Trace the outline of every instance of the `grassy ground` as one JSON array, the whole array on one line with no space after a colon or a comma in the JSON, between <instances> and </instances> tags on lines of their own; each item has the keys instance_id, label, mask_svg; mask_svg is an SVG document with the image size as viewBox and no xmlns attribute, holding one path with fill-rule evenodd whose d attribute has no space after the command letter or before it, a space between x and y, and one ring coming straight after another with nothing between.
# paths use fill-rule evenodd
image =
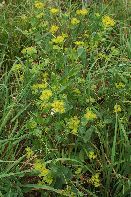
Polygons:
<instances>
[{"instance_id":1,"label":"grassy ground","mask_svg":"<svg viewBox=\"0 0 131 197\"><path fill-rule=\"evenodd\" d=\"M45 1L21 0L14 1L9 0L0 4L0 81L0 116L1 120L0 129L0 197L8 197L63 196L73 197L82 196L107 197L126 197L130 196L130 143L129 139L130 135L130 93L130 59L131 55L130 24L130 6L128 1L124 0L104 2L98 1L83 5L81 2L71 1Z\"/></svg>"}]
</instances>

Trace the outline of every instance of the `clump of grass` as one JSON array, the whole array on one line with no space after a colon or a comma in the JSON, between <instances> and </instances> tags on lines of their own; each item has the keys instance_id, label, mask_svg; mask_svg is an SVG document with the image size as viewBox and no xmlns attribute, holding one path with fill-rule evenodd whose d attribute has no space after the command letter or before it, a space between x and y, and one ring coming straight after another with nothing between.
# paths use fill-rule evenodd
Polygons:
<instances>
[{"instance_id":1,"label":"clump of grass","mask_svg":"<svg viewBox=\"0 0 131 197\"><path fill-rule=\"evenodd\" d=\"M116 196L129 196L130 189L129 164L130 152L129 131L130 127L129 123L130 117L130 86L129 81L130 77L129 73L130 69L130 47L128 6L121 1L118 10L114 11L117 2L87 4L59 1L55 3L48 1L18 1L14 3L3 3L0 7L2 14L0 18L1 34L0 40L1 48L1 57L0 110L0 115L1 119L0 132L1 136L0 143L0 176L1 180L0 187L0 194L3 196L30 196L34 195L49 196L101 196L105 197ZM123 7L127 11L122 19L119 12Z\"/></svg>"}]
</instances>

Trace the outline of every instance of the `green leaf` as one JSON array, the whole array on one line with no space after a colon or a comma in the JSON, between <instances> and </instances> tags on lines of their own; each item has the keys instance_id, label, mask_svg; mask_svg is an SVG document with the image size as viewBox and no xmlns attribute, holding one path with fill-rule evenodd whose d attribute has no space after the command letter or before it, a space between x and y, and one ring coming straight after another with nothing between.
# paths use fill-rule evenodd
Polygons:
<instances>
[{"instance_id":1,"label":"green leaf","mask_svg":"<svg viewBox=\"0 0 131 197\"><path fill-rule=\"evenodd\" d=\"M77 49L78 57L80 57L85 50L83 47L78 47Z\"/></svg>"},{"instance_id":2,"label":"green leaf","mask_svg":"<svg viewBox=\"0 0 131 197\"><path fill-rule=\"evenodd\" d=\"M57 194L61 194L61 190L55 189L52 187L45 185L31 184L26 184L28 185L23 185L24 188L30 188L34 190L34 189L39 190L37 189L45 190L57 193ZM67 196L68 196L68 195L67 194Z\"/></svg>"}]
</instances>

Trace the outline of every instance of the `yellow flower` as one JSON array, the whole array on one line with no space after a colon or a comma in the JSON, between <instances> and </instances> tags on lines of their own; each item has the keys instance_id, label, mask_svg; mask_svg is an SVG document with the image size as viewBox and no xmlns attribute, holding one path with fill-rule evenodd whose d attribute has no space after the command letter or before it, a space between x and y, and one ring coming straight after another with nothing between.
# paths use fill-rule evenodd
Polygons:
<instances>
[{"instance_id":1,"label":"yellow flower","mask_svg":"<svg viewBox=\"0 0 131 197\"><path fill-rule=\"evenodd\" d=\"M62 36L65 38L69 37L68 36L67 34L63 33L62 32Z\"/></svg>"},{"instance_id":2,"label":"yellow flower","mask_svg":"<svg viewBox=\"0 0 131 197\"><path fill-rule=\"evenodd\" d=\"M68 122L68 125L69 129L73 130L70 132L75 135L77 134L78 129L80 121L77 117L78 116L75 116L69 119L71 120Z\"/></svg>"},{"instance_id":3,"label":"yellow flower","mask_svg":"<svg viewBox=\"0 0 131 197\"><path fill-rule=\"evenodd\" d=\"M121 106L116 104L114 107L114 112L117 113L122 111Z\"/></svg>"},{"instance_id":4,"label":"yellow flower","mask_svg":"<svg viewBox=\"0 0 131 197\"><path fill-rule=\"evenodd\" d=\"M56 31L57 33L57 29L58 31L59 27L55 25L52 25L50 29L50 31L53 35Z\"/></svg>"},{"instance_id":5,"label":"yellow flower","mask_svg":"<svg viewBox=\"0 0 131 197\"><path fill-rule=\"evenodd\" d=\"M52 95L52 91L47 89L43 90L41 95L40 98L42 100L49 100L49 99Z\"/></svg>"},{"instance_id":6,"label":"yellow flower","mask_svg":"<svg viewBox=\"0 0 131 197\"><path fill-rule=\"evenodd\" d=\"M16 72L21 70L22 68L22 64L14 64L12 68L12 71Z\"/></svg>"},{"instance_id":7,"label":"yellow flower","mask_svg":"<svg viewBox=\"0 0 131 197\"><path fill-rule=\"evenodd\" d=\"M97 118L96 114L91 111L92 110L87 109L87 111L85 115L83 116L88 120L92 120Z\"/></svg>"},{"instance_id":8,"label":"yellow flower","mask_svg":"<svg viewBox=\"0 0 131 197\"><path fill-rule=\"evenodd\" d=\"M32 89L32 90L45 89L47 87L47 83L43 83L41 84L33 84Z\"/></svg>"},{"instance_id":9,"label":"yellow flower","mask_svg":"<svg viewBox=\"0 0 131 197\"><path fill-rule=\"evenodd\" d=\"M61 190L62 197L63 196L76 197L76 194L73 192L71 187L69 185L65 190Z\"/></svg>"},{"instance_id":10,"label":"yellow flower","mask_svg":"<svg viewBox=\"0 0 131 197\"><path fill-rule=\"evenodd\" d=\"M89 159L92 160L90 159L94 159L98 156L96 155L95 155L93 151L90 151L88 154Z\"/></svg>"},{"instance_id":11,"label":"yellow flower","mask_svg":"<svg viewBox=\"0 0 131 197\"><path fill-rule=\"evenodd\" d=\"M24 150L26 150L26 158L29 159L34 155L34 152L30 149L32 148L28 147Z\"/></svg>"},{"instance_id":12,"label":"yellow flower","mask_svg":"<svg viewBox=\"0 0 131 197\"><path fill-rule=\"evenodd\" d=\"M24 54L30 55L30 56L37 53L37 51L35 47L26 47L28 48L24 48L21 52Z\"/></svg>"},{"instance_id":13,"label":"yellow flower","mask_svg":"<svg viewBox=\"0 0 131 197\"><path fill-rule=\"evenodd\" d=\"M77 41L73 43L76 44L78 46L84 46L84 42L82 41Z\"/></svg>"},{"instance_id":14,"label":"yellow flower","mask_svg":"<svg viewBox=\"0 0 131 197\"><path fill-rule=\"evenodd\" d=\"M42 180L38 182L38 185L45 185L45 183L49 184L49 185L53 182L53 178L51 174L52 173L48 173L46 176L42 177Z\"/></svg>"},{"instance_id":15,"label":"yellow flower","mask_svg":"<svg viewBox=\"0 0 131 197\"><path fill-rule=\"evenodd\" d=\"M89 11L86 9L80 9L76 11L77 16L78 15L82 15L83 16L87 15Z\"/></svg>"},{"instance_id":16,"label":"yellow flower","mask_svg":"<svg viewBox=\"0 0 131 197\"><path fill-rule=\"evenodd\" d=\"M48 184L50 185L53 181L53 177L52 177L51 173L47 173L49 174L47 176L43 178L43 182L44 181Z\"/></svg>"},{"instance_id":17,"label":"yellow flower","mask_svg":"<svg viewBox=\"0 0 131 197\"><path fill-rule=\"evenodd\" d=\"M43 177L48 175L47 174L49 173L49 170L45 167L43 165L43 169L42 167L40 173L39 177Z\"/></svg>"},{"instance_id":18,"label":"yellow flower","mask_svg":"<svg viewBox=\"0 0 131 197\"><path fill-rule=\"evenodd\" d=\"M89 181L90 183L96 187L99 187L100 186L100 182L99 173L97 173L91 177Z\"/></svg>"},{"instance_id":19,"label":"yellow flower","mask_svg":"<svg viewBox=\"0 0 131 197\"><path fill-rule=\"evenodd\" d=\"M57 36L57 37L52 39L52 43L53 42L56 44L60 44L64 42L64 37L62 36Z\"/></svg>"},{"instance_id":20,"label":"yellow flower","mask_svg":"<svg viewBox=\"0 0 131 197\"><path fill-rule=\"evenodd\" d=\"M58 8L54 8L50 9L50 12L55 15L56 14L58 14L59 10Z\"/></svg>"},{"instance_id":21,"label":"yellow flower","mask_svg":"<svg viewBox=\"0 0 131 197\"><path fill-rule=\"evenodd\" d=\"M80 22L81 21L76 18L72 18L71 20L71 24L74 25L76 25L80 23Z\"/></svg>"},{"instance_id":22,"label":"yellow flower","mask_svg":"<svg viewBox=\"0 0 131 197\"><path fill-rule=\"evenodd\" d=\"M37 159L34 164L34 169L38 171L42 170L40 169L43 168L43 165L39 159Z\"/></svg>"},{"instance_id":23,"label":"yellow flower","mask_svg":"<svg viewBox=\"0 0 131 197\"><path fill-rule=\"evenodd\" d=\"M49 171L46 167L44 163L40 160L36 160L34 164L34 169L38 171L39 171L40 175L39 173L39 177L43 177L48 175L47 174L49 173Z\"/></svg>"},{"instance_id":24,"label":"yellow flower","mask_svg":"<svg viewBox=\"0 0 131 197\"><path fill-rule=\"evenodd\" d=\"M121 82L117 83L115 83L116 88L120 89L125 87L125 85Z\"/></svg>"},{"instance_id":25,"label":"yellow flower","mask_svg":"<svg viewBox=\"0 0 131 197\"><path fill-rule=\"evenodd\" d=\"M46 83L38 84L38 88L41 89L45 89L47 87L47 83L45 82Z\"/></svg>"},{"instance_id":26,"label":"yellow flower","mask_svg":"<svg viewBox=\"0 0 131 197\"><path fill-rule=\"evenodd\" d=\"M105 27L113 27L115 25L115 21L109 16L106 16L102 17L102 22Z\"/></svg>"},{"instance_id":27,"label":"yellow flower","mask_svg":"<svg viewBox=\"0 0 131 197\"><path fill-rule=\"evenodd\" d=\"M43 3L39 1L35 1L34 6L36 7L34 8L40 9L44 8L44 3Z\"/></svg>"},{"instance_id":28,"label":"yellow flower","mask_svg":"<svg viewBox=\"0 0 131 197\"><path fill-rule=\"evenodd\" d=\"M64 113L65 111L64 102L61 100L55 100L51 105L53 109L51 109L55 112Z\"/></svg>"}]
</instances>

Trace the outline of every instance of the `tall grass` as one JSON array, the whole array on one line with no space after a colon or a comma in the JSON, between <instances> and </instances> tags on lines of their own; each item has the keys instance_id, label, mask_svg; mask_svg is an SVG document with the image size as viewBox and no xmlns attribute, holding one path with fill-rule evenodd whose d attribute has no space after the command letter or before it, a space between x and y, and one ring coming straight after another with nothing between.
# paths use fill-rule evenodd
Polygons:
<instances>
[{"instance_id":1,"label":"tall grass","mask_svg":"<svg viewBox=\"0 0 131 197\"><path fill-rule=\"evenodd\" d=\"M130 11L129 6L130 2L121 0L119 1L112 1L104 3L95 1L90 4L82 4L81 2L65 1L40 1L46 5L37 6L40 2L24 1L9 1L0 5L0 108L0 196L6 197L25 196L74 196L117 197L130 196L130 123L130 61L131 51L129 22L130 24ZM102 21L105 16L110 16L110 20L116 21L113 26L106 27ZM82 8L86 9L86 14L77 14L77 10ZM50 32L53 25L58 26L59 29L54 32ZM63 42L52 40L62 35ZM58 9L56 15L50 11L54 7ZM71 22L74 17L78 20L75 25ZM53 103L61 101L57 106ZM45 90L51 92L50 97L48 94Z\"/></svg>"}]
</instances>

